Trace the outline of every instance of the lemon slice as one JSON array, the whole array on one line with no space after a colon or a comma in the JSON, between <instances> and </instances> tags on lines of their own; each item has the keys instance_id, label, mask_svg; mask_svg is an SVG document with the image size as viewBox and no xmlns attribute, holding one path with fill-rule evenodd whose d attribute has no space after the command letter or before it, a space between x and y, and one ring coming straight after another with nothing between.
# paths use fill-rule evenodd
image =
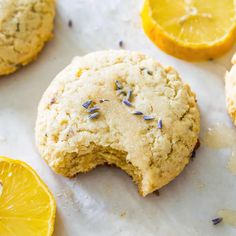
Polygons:
<instances>
[{"instance_id":1,"label":"lemon slice","mask_svg":"<svg viewBox=\"0 0 236 236\"><path fill-rule=\"evenodd\" d=\"M167 53L179 58L191 61L196 60L200 60L216 58L226 52L233 44L236 38L236 25L235 0L170 0L145 0L144 6L141 14L144 31L155 44Z\"/></svg>"},{"instance_id":2,"label":"lemon slice","mask_svg":"<svg viewBox=\"0 0 236 236\"><path fill-rule=\"evenodd\" d=\"M56 207L55 201L52 195L46 186L32 168L23 162L10 159L4 157L0 157L0 236L47 236L52 235L54 226Z\"/></svg>"}]
</instances>

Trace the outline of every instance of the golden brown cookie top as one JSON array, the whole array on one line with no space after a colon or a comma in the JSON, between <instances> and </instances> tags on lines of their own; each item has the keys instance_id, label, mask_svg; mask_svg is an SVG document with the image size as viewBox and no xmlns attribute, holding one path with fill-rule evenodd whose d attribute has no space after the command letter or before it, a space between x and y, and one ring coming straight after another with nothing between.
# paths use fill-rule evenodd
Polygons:
<instances>
[{"instance_id":1,"label":"golden brown cookie top","mask_svg":"<svg viewBox=\"0 0 236 236\"><path fill-rule=\"evenodd\" d=\"M79 172L77 168L70 167L66 159L69 154L76 155L76 159L82 158L89 154L109 153L109 155L103 154L104 158L111 158L112 152L124 153L126 163L132 164L141 176L140 192L145 195L159 188L170 181L179 174L188 162L197 141L200 126L199 113L195 100L195 96L187 85L183 84L179 76L173 68L164 68L156 61L140 53L124 51L102 51L75 58L72 63L57 76L44 94L39 106L36 130L37 144L42 155L55 171L67 176L72 176Z\"/></svg>"}]
</instances>

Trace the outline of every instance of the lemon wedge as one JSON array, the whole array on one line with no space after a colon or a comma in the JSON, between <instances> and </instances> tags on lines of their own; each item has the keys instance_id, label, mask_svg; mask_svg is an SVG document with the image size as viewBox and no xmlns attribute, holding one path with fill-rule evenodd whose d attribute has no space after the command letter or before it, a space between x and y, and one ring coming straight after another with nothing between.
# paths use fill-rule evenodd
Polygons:
<instances>
[{"instance_id":1,"label":"lemon wedge","mask_svg":"<svg viewBox=\"0 0 236 236\"><path fill-rule=\"evenodd\" d=\"M23 162L10 159L4 157L0 157L0 236L47 236L52 235L54 227L56 208L55 200L46 186L32 168Z\"/></svg>"},{"instance_id":2,"label":"lemon wedge","mask_svg":"<svg viewBox=\"0 0 236 236\"><path fill-rule=\"evenodd\" d=\"M164 51L169 54L179 58L191 61L211 59L221 56L224 53L232 46L236 38L236 5L235 0L170 0L145 0L143 9L141 14L144 31L153 42Z\"/></svg>"}]
</instances>

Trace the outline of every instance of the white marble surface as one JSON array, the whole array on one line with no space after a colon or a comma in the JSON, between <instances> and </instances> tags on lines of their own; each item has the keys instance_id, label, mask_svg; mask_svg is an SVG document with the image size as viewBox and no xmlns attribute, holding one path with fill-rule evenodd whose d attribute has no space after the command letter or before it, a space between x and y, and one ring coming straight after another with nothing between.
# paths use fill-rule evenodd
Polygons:
<instances>
[{"instance_id":1,"label":"white marble surface","mask_svg":"<svg viewBox=\"0 0 236 236\"><path fill-rule=\"evenodd\" d=\"M188 82L196 93L201 111L202 125L201 136L208 127L218 122L231 126L231 122L226 112L224 98L224 82L223 77L226 70L230 68L230 59L235 49L214 62L190 63L176 59L164 53L154 46L144 34L140 24L139 10L142 0L58 0L55 34L55 38L46 47L37 61L14 74L0 79L0 154L25 161L34 167L53 192L56 198L58 208L55 231L55 236L100 235L125 235L195 236L231 236L236 235L236 229L226 225L212 226L210 220L215 217L218 210L224 208L236 209L236 196L235 177L226 169L227 157L227 150L214 150L203 146L198 150L196 158L177 179L160 191L160 196L151 195L145 198L139 197L136 187L128 176L118 169L111 167L100 167L87 174L80 175L72 181L58 176L51 171L37 153L34 142L34 128L37 105L43 92L57 73L76 55L82 55L92 51L113 48L117 49L119 40L123 40L125 49L142 51L156 58L164 65L171 65L179 71L184 81ZM68 22L70 18L73 22L73 28L68 28Z\"/></svg>"}]
</instances>

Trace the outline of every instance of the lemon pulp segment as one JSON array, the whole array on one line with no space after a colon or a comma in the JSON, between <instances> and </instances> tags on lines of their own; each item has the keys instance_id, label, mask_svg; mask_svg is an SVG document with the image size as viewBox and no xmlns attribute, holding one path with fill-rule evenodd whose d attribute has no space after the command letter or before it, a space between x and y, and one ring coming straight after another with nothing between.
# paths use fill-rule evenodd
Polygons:
<instances>
[{"instance_id":1,"label":"lemon pulp segment","mask_svg":"<svg viewBox=\"0 0 236 236\"><path fill-rule=\"evenodd\" d=\"M37 174L26 164L20 161L16 161L5 157L0 157L0 235L3 236L30 236L34 235L47 236L52 234L54 226L56 208L54 198Z\"/></svg>"}]
</instances>

